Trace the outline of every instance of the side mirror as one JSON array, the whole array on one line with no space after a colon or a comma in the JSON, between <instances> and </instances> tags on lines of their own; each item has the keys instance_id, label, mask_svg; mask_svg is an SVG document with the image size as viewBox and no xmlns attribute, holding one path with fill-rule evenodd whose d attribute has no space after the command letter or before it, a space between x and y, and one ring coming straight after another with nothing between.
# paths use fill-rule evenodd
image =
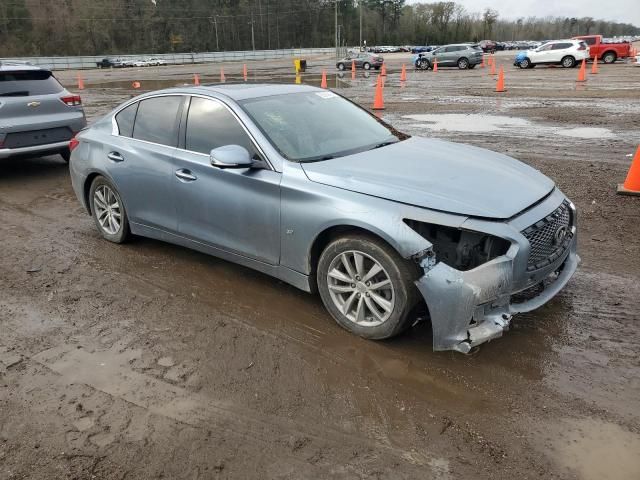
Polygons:
<instances>
[{"instance_id":1,"label":"side mirror","mask_svg":"<svg viewBox=\"0 0 640 480\"><path fill-rule=\"evenodd\" d=\"M210 161L212 166L223 169L230 168L239 169L252 167L253 161L247 149L238 145L227 145L211 150L210 155Z\"/></svg>"}]
</instances>

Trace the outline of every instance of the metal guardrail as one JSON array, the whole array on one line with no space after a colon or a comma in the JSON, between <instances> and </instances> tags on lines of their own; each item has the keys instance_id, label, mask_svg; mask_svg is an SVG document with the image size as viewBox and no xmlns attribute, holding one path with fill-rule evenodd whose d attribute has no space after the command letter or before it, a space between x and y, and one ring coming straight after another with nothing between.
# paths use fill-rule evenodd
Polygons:
<instances>
[{"instance_id":1,"label":"metal guardrail","mask_svg":"<svg viewBox=\"0 0 640 480\"><path fill-rule=\"evenodd\" d=\"M81 56L69 57L36 57L0 58L0 62L5 61L24 61L53 70L97 68L97 63L104 58L118 58L132 60L147 58L159 58L172 65L223 62L250 60L262 60L322 54L335 54L335 48L308 48L306 49L291 49L244 51L207 52L195 53L151 54L122 55Z\"/></svg>"}]
</instances>

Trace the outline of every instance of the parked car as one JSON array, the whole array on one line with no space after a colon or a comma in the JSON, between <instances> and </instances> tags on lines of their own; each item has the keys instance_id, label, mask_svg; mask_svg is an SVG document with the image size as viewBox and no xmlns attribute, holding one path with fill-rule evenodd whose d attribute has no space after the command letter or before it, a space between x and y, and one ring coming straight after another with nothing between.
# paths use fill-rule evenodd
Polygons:
<instances>
[{"instance_id":1,"label":"parked car","mask_svg":"<svg viewBox=\"0 0 640 480\"><path fill-rule=\"evenodd\" d=\"M70 164L73 189L105 240L121 244L132 234L173 242L259 270L309 292L318 291L327 310L343 328L368 339L383 339L396 335L413 324L415 307L426 304L433 329L433 348L468 352L474 346L502 335L514 313L530 311L549 301L569 280L578 265L575 208L549 178L513 158L476 147L402 134L364 109L330 91L308 86L284 85L253 85L247 88L221 85L167 89L132 98L76 136Z\"/></svg>"},{"instance_id":2,"label":"parked car","mask_svg":"<svg viewBox=\"0 0 640 480\"><path fill-rule=\"evenodd\" d=\"M364 52L362 53L350 53L344 58L340 60L336 63L336 67L341 71L346 69L351 68L352 62L355 62L356 68L361 68L365 70L369 70L373 68L377 70L380 69L384 61L383 57L369 53Z\"/></svg>"},{"instance_id":3,"label":"parked car","mask_svg":"<svg viewBox=\"0 0 640 480\"><path fill-rule=\"evenodd\" d=\"M151 65L147 59L139 59L133 61L133 66L136 67L147 67Z\"/></svg>"},{"instance_id":4,"label":"parked car","mask_svg":"<svg viewBox=\"0 0 640 480\"><path fill-rule=\"evenodd\" d=\"M479 41L479 45L482 50L486 53L494 53L496 50L496 42L495 42L491 40L484 40L480 42Z\"/></svg>"},{"instance_id":5,"label":"parked car","mask_svg":"<svg viewBox=\"0 0 640 480\"><path fill-rule=\"evenodd\" d=\"M523 69L528 68L533 68L537 65L544 64L560 65L565 68L571 68L575 66L584 59L589 59L589 49L583 41L577 40L555 40L546 43L535 49L517 53L513 64Z\"/></svg>"},{"instance_id":6,"label":"parked car","mask_svg":"<svg viewBox=\"0 0 640 480\"><path fill-rule=\"evenodd\" d=\"M100 68L111 68L116 66L115 64L116 60L114 59L108 58L104 58L100 61L95 63L99 69Z\"/></svg>"},{"instance_id":7,"label":"parked car","mask_svg":"<svg viewBox=\"0 0 640 480\"><path fill-rule=\"evenodd\" d=\"M0 159L8 157L59 154L68 162L69 158L69 140L87 125L80 97L69 92L61 85L49 70L22 63L0 62Z\"/></svg>"},{"instance_id":8,"label":"parked car","mask_svg":"<svg viewBox=\"0 0 640 480\"><path fill-rule=\"evenodd\" d=\"M445 45L429 52L420 53L413 61L416 68L425 70L432 68L436 58L439 67L453 67L457 66L460 69L473 69L478 64L482 62L483 51L479 48L473 45L465 44L458 44L456 45Z\"/></svg>"},{"instance_id":9,"label":"parked car","mask_svg":"<svg viewBox=\"0 0 640 480\"><path fill-rule=\"evenodd\" d=\"M631 54L631 44L627 42L604 42L602 35L575 36L574 39L581 40L589 47L589 55L592 60L596 57L607 64L613 63L618 59L623 59L629 57Z\"/></svg>"},{"instance_id":10,"label":"parked car","mask_svg":"<svg viewBox=\"0 0 640 480\"><path fill-rule=\"evenodd\" d=\"M155 66L166 66L167 64L167 62L163 59L155 57L153 57L147 60L147 61L150 65Z\"/></svg>"}]
</instances>

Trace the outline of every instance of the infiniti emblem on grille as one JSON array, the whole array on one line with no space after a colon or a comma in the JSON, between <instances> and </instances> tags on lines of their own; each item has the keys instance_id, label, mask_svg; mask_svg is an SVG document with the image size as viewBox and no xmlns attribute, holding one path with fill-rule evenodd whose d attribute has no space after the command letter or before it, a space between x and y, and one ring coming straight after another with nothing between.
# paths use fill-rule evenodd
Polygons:
<instances>
[{"instance_id":1,"label":"infiniti emblem on grille","mask_svg":"<svg viewBox=\"0 0 640 480\"><path fill-rule=\"evenodd\" d=\"M560 226L555 232L553 238L553 243L556 247L557 246L561 244L565 238L568 232L568 230L566 226Z\"/></svg>"}]
</instances>

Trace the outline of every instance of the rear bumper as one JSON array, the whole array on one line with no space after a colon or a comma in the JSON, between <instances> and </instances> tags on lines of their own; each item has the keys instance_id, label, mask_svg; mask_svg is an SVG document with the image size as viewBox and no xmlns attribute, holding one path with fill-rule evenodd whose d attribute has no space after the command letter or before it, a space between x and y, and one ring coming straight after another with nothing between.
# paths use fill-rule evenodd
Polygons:
<instances>
[{"instance_id":1,"label":"rear bumper","mask_svg":"<svg viewBox=\"0 0 640 480\"><path fill-rule=\"evenodd\" d=\"M428 306L432 325L434 350L454 350L467 354L474 346L499 337L508 329L513 315L533 310L543 305L554 297L567 283L574 273L580 261L577 251L577 235L574 235L571 245L564 254L552 264L535 273L528 287L548 281L541 290L532 297L521 303L515 303L513 296L519 292L515 285L522 285L522 279L514 277L514 260L506 255L495 259L470 271L459 271L443 263L439 263L425 271L425 275L415 282Z\"/></svg>"},{"instance_id":2,"label":"rear bumper","mask_svg":"<svg viewBox=\"0 0 640 480\"><path fill-rule=\"evenodd\" d=\"M24 155L34 155L44 153L61 151L69 147L69 140L65 141L48 144L17 148L0 148L0 159Z\"/></svg>"}]
</instances>

